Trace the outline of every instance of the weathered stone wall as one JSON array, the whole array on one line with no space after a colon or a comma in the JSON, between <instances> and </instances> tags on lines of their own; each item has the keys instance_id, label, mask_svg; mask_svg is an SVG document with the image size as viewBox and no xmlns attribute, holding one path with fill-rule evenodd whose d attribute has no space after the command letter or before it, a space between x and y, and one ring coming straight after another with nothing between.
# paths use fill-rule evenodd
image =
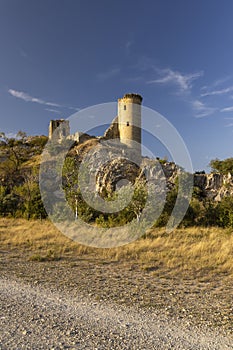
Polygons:
<instances>
[{"instance_id":1,"label":"weathered stone wall","mask_svg":"<svg viewBox=\"0 0 233 350\"><path fill-rule=\"evenodd\" d=\"M120 138L121 142L126 144L127 146L135 149L141 156L141 108L142 96L135 94L127 94L122 98L118 99L118 123Z\"/></svg>"},{"instance_id":2,"label":"weathered stone wall","mask_svg":"<svg viewBox=\"0 0 233 350\"><path fill-rule=\"evenodd\" d=\"M118 116L116 116L115 119L114 119L109 127L105 132L103 137L101 138L108 140L115 139L119 139L120 137L120 135L118 125Z\"/></svg>"},{"instance_id":3,"label":"weathered stone wall","mask_svg":"<svg viewBox=\"0 0 233 350\"><path fill-rule=\"evenodd\" d=\"M51 139L55 136L56 138L61 140L68 137L70 134L70 129L69 122L68 120L60 119L58 120L51 120L49 126L49 139Z\"/></svg>"}]
</instances>

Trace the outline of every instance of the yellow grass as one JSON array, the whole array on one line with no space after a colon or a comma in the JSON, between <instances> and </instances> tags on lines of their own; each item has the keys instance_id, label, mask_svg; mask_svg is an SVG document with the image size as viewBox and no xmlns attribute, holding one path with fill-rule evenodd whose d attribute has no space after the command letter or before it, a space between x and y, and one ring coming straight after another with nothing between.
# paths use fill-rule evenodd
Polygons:
<instances>
[{"instance_id":1,"label":"yellow grass","mask_svg":"<svg viewBox=\"0 0 233 350\"><path fill-rule=\"evenodd\" d=\"M32 168L39 167L41 163L41 155L35 155L33 156L27 161L23 163L23 168Z\"/></svg>"},{"instance_id":2,"label":"yellow grass","mask_svg":"<svg viewBox=\"0 0 233 350\"><path fill-rule=\"evenodd\" d=\"M140 264L145 269L156 269L160 271L183 272L189 273L201 271L207 271L215 273L226 273L233 276L233 230L228 229L210 228L202 228L196 227L185 229L178 229L171 233L167 233L164 229L155 229L151 230L142 238L130 244L116 248L103 249L87 247L72 241L58 231L50 221L28 221L21 219L10 219L2 218L0 221L0 250L12 252L23 255L28 259L35 260L50 260L59 258L66 259L90 258L99 260L110 261L110 260L134 263Z\"/></svg>"}]
</instances>

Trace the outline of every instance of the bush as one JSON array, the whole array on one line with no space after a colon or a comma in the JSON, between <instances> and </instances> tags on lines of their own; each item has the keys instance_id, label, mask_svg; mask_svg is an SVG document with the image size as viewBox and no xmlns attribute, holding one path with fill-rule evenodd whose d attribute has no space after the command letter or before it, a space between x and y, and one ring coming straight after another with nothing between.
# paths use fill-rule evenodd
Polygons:
<instances>
[{"instance_id":1,"label":"bush","mask_svg":"<svg viewBox=\"0 0 233 350\"><path fill-rule=\"evenodd\" d=\"M222 199L222 201L218 204L217 208L218 212L218 225L222 227L233 227L233 197L226 197Z\"/></svg>"}]
</instances>

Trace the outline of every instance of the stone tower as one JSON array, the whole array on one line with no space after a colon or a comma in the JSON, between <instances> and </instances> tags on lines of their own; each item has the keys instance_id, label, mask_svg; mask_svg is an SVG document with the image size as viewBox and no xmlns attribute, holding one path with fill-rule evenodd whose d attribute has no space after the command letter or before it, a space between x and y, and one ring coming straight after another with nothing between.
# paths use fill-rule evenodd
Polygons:
<instances>
[{"instance_id":1,"label":"stone tower","mask_svg":"<svg viewBox=\"0 0 233 350\"><path fill-rule=\"evenodd\" d=\"M131 93L129 94L125 94L123 98L118 98L118 125L119 131L120 141L125 144L129 147L134 149L141 157L141 109L142 97L138 94Z\"/></svg>"},{"instance_id":2,"label":"stone tower","mask_svg":"<svg viewBox=\"0 0 233 350\"><path fill-rule=\"evenodd\" d=\"M69 122L68 120L60 119L58 120L51 120L49 126L49 139L52 139L52 137L56 129L59 128L56 133L55 136L57 139L61 140L67 138L70 134L70 129Z\"/></svg>"}]
</instances>

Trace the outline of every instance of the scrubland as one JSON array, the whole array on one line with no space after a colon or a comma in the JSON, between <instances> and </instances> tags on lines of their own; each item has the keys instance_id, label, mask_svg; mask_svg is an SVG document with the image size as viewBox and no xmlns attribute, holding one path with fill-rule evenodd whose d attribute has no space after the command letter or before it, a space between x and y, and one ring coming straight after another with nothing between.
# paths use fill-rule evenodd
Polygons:
<instances>
[{"instance_id":1,"label":"scrubland","mask_svg":"<svg viewBox=\"0 0 233 350\"><path fill-rule=\"evenodd\" d=\"M99 261L113 261L135 263L145 270L166 271L172 274L178 273L187 274L193 273L194 274L203 272L208 273L220 273L233 275L233 229L222 229L213 227L205 228L201 227L181 228L169 233L165 229L152 229L146 232L143 237L129 244L120 247L112 248L95 248L85 246L73 241L58 231L49 220L40 221L36 220L12 219L2 218L0 221L0 238L1 250L10 252L11 254L20 255L26 259L32 261L74 260L80 258L91 257Z\"/></svg>"}]
</instances>

